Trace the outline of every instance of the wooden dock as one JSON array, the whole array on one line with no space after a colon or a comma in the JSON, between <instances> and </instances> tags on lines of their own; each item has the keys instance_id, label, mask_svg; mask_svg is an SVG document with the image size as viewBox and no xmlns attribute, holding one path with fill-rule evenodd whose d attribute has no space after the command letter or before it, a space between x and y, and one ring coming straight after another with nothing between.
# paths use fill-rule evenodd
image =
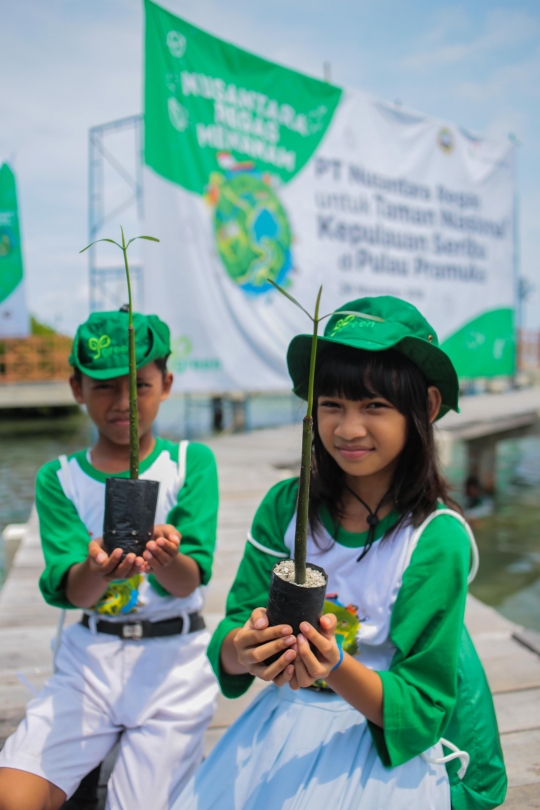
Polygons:
<instances>
[{"instance_id":1,"label":"wooden dock","mask_svg":"<svg viewBox=\"0 0 540 810\"><path fill-rule=\"evenodd\" d=\"M528 810L540 807L540 648L535 652L536 638L534 634L521 634L521 643L515 636L521 629L471 597L467 609L467 624L485 667L494 696L509 777L510 786L505 808ZM208 625L213 629L223 614L225 599L244 547L246 534L257 506L267 489L279 480L296 473L300 456L300 430L294 426L217 438L209 442L216 454L220 472L221 499L218 547L213 577L208 594L205 613ZM45 605L37 587L42 560L35 516L31 517L8 578L0 595L0 746L22 717L32 691L22 683L18 673L38 690L51 671L50 645L60 612ZM232 701L220 698L219 708L207 734L207 752L263 685L260 681L240 700ZM78 610L69 614L69 621L78 620Z\"/></svg>"},{"instance_id":2,"label":"wooden dock","mask_svg":"<svg viewBox=\"0 0 540 810\"><path fill-rule=\"evenodd\" d=\"M72 408L76 407L71 389L67 381L52 381L48 382L28 382L0 385L0 410L10 409L63 408Z\"/></svg>"},{"instance_id":3,"label":"wooden dock","mask_svg":"<svg viewBox=\"0 0 540 810\"><path fill-rule=\"evenodd\" d=\"M491 393L472 396L463 396L460 400L460 414L450 411L439 423L441 430L450 432L454 438L466 441L483 438L489 436L506 435L509 431L527 428L534 429L540 426L540 386L517 390L513 390L498 394Z\"/></svg>"},{"instance_id":4,"label":"wooden dock","mask_svg":"<svg viewBox=\"0 0 540 810\"><path fill-rule=\"evenodd\" d=\"M527 435L538 434L540 430L540 386L518 390L514 390L503 393L462 397L460 401L461 413L449 412L438 424L438 435L443 463L448 463L451 457L452 444L457 441L465 442L467 456L467 476L475 476L486 493L493 493L497 486L495 475L497 445L500 440L520 438Z\"/></svg>"}]
</instances>

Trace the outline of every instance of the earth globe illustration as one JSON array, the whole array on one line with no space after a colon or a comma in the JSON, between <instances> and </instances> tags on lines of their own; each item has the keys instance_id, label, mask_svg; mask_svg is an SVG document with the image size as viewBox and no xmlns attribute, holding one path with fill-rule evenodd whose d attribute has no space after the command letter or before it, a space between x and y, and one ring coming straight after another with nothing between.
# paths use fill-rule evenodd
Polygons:
<instances>
[{"instance_id":1,"label":"earth globe illustration","mask_svg":"<svg viewBox=\"0 0 540 810\"><path fill-rule=\"evenodd\" d=\"M0 258L7 256L13 248L14 239L11 231L4 228L0 228Z\"/></svg>"},{"instance_id":2,"label":"earth globe illustration","mask_svg":"<svg viewBox=\"0 0 540 810\"><path fill-rule=\"evenodd\" d=\"M221 175L214 187L214 234L219 255L230 278L248 295L259 295L274 289L268 281L269 278L279 284L283 282L292 267L291 247L292 235L285 211L274 191L257 173L242 171Z\"/></svg>"}]
</instances>

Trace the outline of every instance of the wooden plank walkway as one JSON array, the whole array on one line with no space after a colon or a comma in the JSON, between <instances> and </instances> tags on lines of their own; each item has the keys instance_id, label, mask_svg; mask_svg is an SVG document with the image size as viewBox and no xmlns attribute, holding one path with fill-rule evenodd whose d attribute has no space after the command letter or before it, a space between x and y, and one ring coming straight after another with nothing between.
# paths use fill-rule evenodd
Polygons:
<instances>
[{"instance_id":1,"label":"wooden plank walkway","mask_svg":"<svg viewBox=\"0 0 540 810\"><path fill-rule=\"evenodd\" d=\"M450 431L454 438L467 440L502 434L514 429L539 427L540 421L540 386L515 390L499 394L486 394L460 397L460 414L451 411L438 424L443 431Z\"/></svg>"},{"instance_id":2,"label":"wooden plank walkway","mask_svg":"<svg viewBox=\"0 0 540 810\"><path fill-rule=\"evenodd\" d=\"M73 396L68 381L59 380L46 382L25 382L0 385L0 409L51 407L75 407Z\"/></svg>"},{"instance_id":3,"label":"wooden plank walkway","mask_svg":"<svg viewBox=\"0 0 540 810\"><path fill-rule=\"evenodd\" d=\"M540 656L513 637L518 628L491 609L470 597L467 610L467 623L485 667L494 696L510 781L508 798L504 806L510 810L540 808ZM218 546L213 577L208 593L205 613L208 625L213 629L223 614L225 599L243 550L246 534L257 505L269 487L296 472L300 455L300 430L293 426L217 438L209 442L216 454L220 472L221 501ZM19 679L18 672L38 690L51 671L50 643L54 635L59 612L45 605L37 587L42 561L36 520L33 514L8 578L0 594L0 746L22 717L31 692ZM232 701L220 698L218 710L207 733L206 748L208 752L230 724L264 684L258 683L240 700ZM78 620L78 610L69 614L69 622Z\"/></svg>"}]
</instances>

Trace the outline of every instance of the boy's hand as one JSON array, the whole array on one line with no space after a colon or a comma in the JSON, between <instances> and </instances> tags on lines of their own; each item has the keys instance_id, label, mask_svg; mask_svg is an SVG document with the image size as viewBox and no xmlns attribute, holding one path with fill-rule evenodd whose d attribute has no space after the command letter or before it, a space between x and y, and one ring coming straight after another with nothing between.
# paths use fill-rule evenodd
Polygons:
<instances>
[{"instance_id":1,"label":"boy's hand","mask_svg":"<svg viewBox=\"0 0 540 810\"><path fill-rule=\"evenodd\" d=\"M103 548L103 542L102 538L98 538L89 542L88 551L88 564L90 572L94 575L102 578L108 582L119 579L128 579L143 571L145 567L145 562L142 557L138 557L133 553L128 554L122 561L123 550L119 548L115 549L109 556Z\"/></svg>"},{"instance_id":2,"label":"boy's hand","mask_svg":"<svg viewBox=\"0 0 540 810\"><path fill-rule=\"evenodd\" d=\"M334 667L338 663L340 656L339 650L335 639L335 629L338 621L333 614L324 614L320 620L321 633L317 631L310 623L304 621L300 626L301 632L297 638L296 650L298 654L294 664L294 676L291 680L290 685L293 690L310 686L317 680L326 680ZM317 648L317 655L312 652L309 641Z\"/></svg>"},{"instance_id":3,"label":"boy's hand","mask_svg":"<svg viewBox=\"0 0 540 810\"><path fill-rule=\"evenodd\" d=\"M177 529L173 526L168 524L163 524L154 526L152 539L147 543L143 556L145 563L145 570L154 571L158 571L169 566L177 556L180 544L181 536Z\"/></svg>"},{"instance_id":4,"label":"boy's hand","mask_svg":"<svg viewBox=\"0 0 540 810\"><path fill-rule=\"evenodd\" d=\"M273 627L268 627L267 611L263 607L254 610L250 618L234 637L234 642L239 662L247 669L249 673L266 681L274 681L279 687L290 682L294 674L292 663L298 654L291 647L297 640L292 634L292 627L285 625L281 625ZM265 664L265 660L276 653L283 653L280 658L270 665Z\"/></svg>"}]
</instances>

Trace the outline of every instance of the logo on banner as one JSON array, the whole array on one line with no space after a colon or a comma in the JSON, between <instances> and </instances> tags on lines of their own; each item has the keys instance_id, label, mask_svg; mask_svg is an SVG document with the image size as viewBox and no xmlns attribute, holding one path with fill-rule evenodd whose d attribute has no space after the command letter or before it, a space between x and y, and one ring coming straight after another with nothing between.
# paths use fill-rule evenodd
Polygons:
<instances>
[{"instance_id":1,"label":"logo on banner","mask_svg":"<svg viewBox=\"0 0 540 810\"><path fill-rule=\"evenodd\" d=\"M251 162L237 163L229 153L221 153L218 158L219 165L226 171L212 173L204 197L213 209L214 238L217 250L229 278L248 295L257 296L273 290L270 280L282 285L292 268L291 244L292 240L291 230L285 210L272 187L270 177L257 171Z\"/></svg>"},{"instance_id":2,"label":"logo on banner","mask_svg":"<svg viewBox=\"0 0 540 810\"><path fill-rule=\"evenodd\" d=\"M177 101L174 97L170 97L168 101L168 106L169 118L172 125L177 131L182 132L186 130L189 126L189 113L187 109Z\"/></svg>"},{"instance_id":3,"label":"logo on banner","mask_svg":"<svg viewBox=\"0 0 540 810\"><path fill-rule=\"evenodd\" d=\"M166 40L167 46L172 56L176 58L180 58L185 54L187 44L185 36L176 30L172 30L168 32Z\"/></svg>"},{"instance_id":4,"label":"logo on banner","mask_svg":"<svg viewBox=\"0 0 540 810\"><path fill-rule=\"evenodd\" d=\"M453 150L454 142L452 134L450 130L446 128L442 128L439 132L438 137L438 143L441 148L444 152L449 153Z\"/></svg>"},{"instance_id":5,"label":"logo on banner","mask_svg":"<svg viewBox=\"0 0 540 810\"><path fill-rule=\"evenodd\" d=\"M221 365L220 359L216 357L196 358L192 356L193 350L193 343L190 337L186 335L182 335L172 339L171 346L172 351L169 364L173 371L180 374L190 371L195 372L214 372L220 369Z\"/></svg>"},{"instance_id":6,"label":"logo on banner","mask_svg":"<svg viewBox=\"0 0 540 810\"><path fill-rule=\"evenodd\" d=\"M13 233L10 229L4 228L0 228L0 259L5 257L9 255L13 250L15 241Z\"/></svg>"}]
</instances>

